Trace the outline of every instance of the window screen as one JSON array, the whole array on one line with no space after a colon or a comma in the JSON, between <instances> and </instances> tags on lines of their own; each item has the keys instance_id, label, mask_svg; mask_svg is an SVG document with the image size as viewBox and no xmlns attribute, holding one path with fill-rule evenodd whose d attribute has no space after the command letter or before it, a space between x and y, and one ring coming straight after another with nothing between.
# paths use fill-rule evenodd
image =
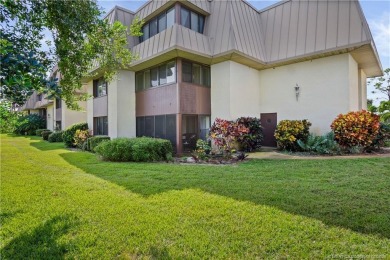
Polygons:
<instances>
[{"instance_id":1,"label":"window screen","mask_svg":"<svg viewBox=\"0 0 390 260\"><path fill-rule=\"evenodd\" d=\"M167 18L167 25L166 27L168 28L174 25L175 21L175 9L173 8L167 11L167 13L166 18L167 16L166 20Z\"/></svg>"},{"instance_id":2,"label":"window screen","mask_svg":"<svg viewBox=\"0 0 390 260\"><path fill-rule=\"evenodd\" d=\"M181 25L185 27L190 28L190 11L182 7L181 8Z\"/></svg>"},{"instance_id":3,"label":"window screen","mask_svg":"<svg viewBox=\"0 0 390 260\"><path fill-rule=\"evenodd\" d=\"M182 62L182 67L183 73L182 78L183 82L192 82L192 67L191 65L193 64L186 62Z\"/></svg>"},{"instance_id":4,"label":"window screen","mask_svg":"<svg viewBox=\"0 0 390 260\"><path fill-rule=\"evenodd\" d=\"M166 64L159 66L159 84L162 85L167 83L167 78L166 76L167 72L167 68Z\"/></svg>"}]
</instances>

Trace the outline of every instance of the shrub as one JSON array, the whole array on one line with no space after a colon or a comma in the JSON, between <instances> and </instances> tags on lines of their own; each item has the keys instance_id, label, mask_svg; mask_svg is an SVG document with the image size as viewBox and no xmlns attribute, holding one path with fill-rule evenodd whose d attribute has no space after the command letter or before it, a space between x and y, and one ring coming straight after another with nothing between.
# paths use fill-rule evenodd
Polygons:
<instances>
[{"instance_id":1,"label":"shrub","mask_svg":"<svg viewBox=\"0 0 390 260\"><path fill-rule=\"evenodd\" d=\"M37 114L30 114L23 116L19 117L16 123L15 130L13 131L17 134L28 135L35 135L37 129L43 129L46 125L46 120Z\"/></svg>"},{"instance_id":2,"label":"shrub","mask_svg":"<svg viewBox=\"0 0 390 260\"><path fill-rule=\"evenodd\" d=\"M217 118L213 124L210 129L210 137L218 148L223 150L225 153L230 154L233 148L234 142L240 139L245 134L249 133L249 129L242 124L236 122L224 120L224 119Z\"/></svg>"},{"instance_id":3,"label":"shrub","mask_svg":"<svg viewBox=\"0 0 390 260\"><path fill-rule=\"evenodd\" d=\"M88 124L86 123L79 123L69 126L63 133L63 140L65 144L66 147L73 147L74 145L74 136L77 130L88 130Z\"/></svg>"},{"instance_id":4,"label":"shrub","mask_svg":"<svg viewBox=\"0 0 390 260\"><path fill-rule=\"evenodd\" d=\"M300 140L305 143L309 135L309 130L311 123L307 120L283 120L279 122L275 131L275 136L277 143L278 149L292 151L297 151L301 149L296 141Z\"/></svg>"},{"instance_id":5,"label":"shrub","mask_svg":"<svg viewBox=\"0 0 390 260\"><path fill-rule=\"evenodd\" d=\"M390 124L388 123L380 123L380 127L378 133L371 144L371 148L376 148L385 147L387 142L389 142L390 140Z\"/></svg>"},{"instance_id":6,"label":"shrub","mask_svg":"<svg viewBox=\"0 0 390 260\"><path fill-rule=\"evenodd\" d=\"M324 154L331 154L331 155L340 153L340 148L338 144L334 139L334 134L333 132L329 132L328 134L321 136L317 136L313 134L309 134L308 138L307 138L306 142L299 140L297 142L302 151L313 153Z\"/></svg>"},{"instance_id":7,"label":"shrub","mask_svg":"<svg viewBox=\"0 0 390 260\"><path fill-rule=\"evenodd\" d=\"M41 134L44 141L45 139L47 141L50 134L54 133L53 132L49 130L44 130L44 132L43 130Z\"/></svg>"},{"instance_id":8,"label":"shrub","mask_svg":"<svg viewBox=\"0 0 390 260\"><path fill-rule=\"evenodd\" d=\"M339 144L347 149L353 147L359 147L366 148L370 146L378 134L380 126L379 120L379 116L376 115L364 110L355 112L350 112L347 114L341 114L335 119L331 125L332 130L335 134L335 139Z\"/></svg>"},{"instance_id":9,"label":"shrub","mask_svg":"<svg viewBox=\"0 0 390 260\"><path fill-rule=\"evenodd\" d=\"M40 136L41 137L42 136L42 132L45 131L51 131L48 129L37 129L35 133L36 133L36 136Z\"/></svg>"},{"instance_id":10,"label":"shrub","mask_svg":"<svg viewBox=\"0 0 390 260\"><path fill-rule=\"evenodd\" d=\"M48 141L51 142L63 142L63 137L62 139L63 133L63 131L56 131L52 133L48 136Z\"/></svg>"},{"instance_id":11,"label":"shrub","mask_svg":"<svg viewBox=\"0 0 390 260\"><path fill-rule=\"evenodd\" d=\"M196 148L194 152L193 153L193 157L196 157L197 159L201 159L203 160L207 158L207 154L210 153L211 149L211 148L208 142L201 139L198 139L196 143Z\"/></svg>"},{"instance_id":12,"label":"shrub","mask_svg":"<svg viewBox=\"0 0 390 260\"><path fill-rule=\"evenodd\" d=\"M87 150L87 139L91 136L88 130L83 130L77 129L75 133L73 140L74 138L74 142L73 144L80 149L85 150Z\"/></svg>"},{"instance_id":13,"label":"shrub","mask_svg":"<svg viewBox=\"0 0 390 260\"><path fill-rule=\"evenodd\" d=\"M109 136L94 136L87 139L87 150L94 152L94 149L102 142L111 140Z\"/></svg>"},{"instance_id":14,"label":"shrub","mask_svg":"<svg viewBox=\"0 0 390 260\"><path fill-rule=\"evenodd\" d=\"M249 129L249 133L245 133L240 137L238 138L238 142L239 142L243 150L250 152L258 149L261 147L261 143L263 139L263 135L262 130L260 119L252 117L242 117L238 119L237 118L237 123L242 125Z\"/></svg>"},{"instance_id":15,"label":"shrub","mask_svg":"<svg viewBox=\"0 0 390 260\"><path fill-rule=\"evenodd\" d=\"M173 151L171 142L169 140L145 137L141 137L139 138L118 138L108 141L101 142L94 150L99 155L105 160L112 161L130 161L141 162L160 161L164 161L168 160L172 158L172 151Z\"/></svg>"}]
</instances>

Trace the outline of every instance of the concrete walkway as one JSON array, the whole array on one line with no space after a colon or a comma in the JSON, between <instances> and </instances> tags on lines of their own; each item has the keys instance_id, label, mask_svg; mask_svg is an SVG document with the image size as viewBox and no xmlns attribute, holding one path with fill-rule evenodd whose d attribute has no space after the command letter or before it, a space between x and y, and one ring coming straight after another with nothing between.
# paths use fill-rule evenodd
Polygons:
<instances>
[{"instance_id":1,"label":"concrete walkway","mask_svg":"<svg viewBox=\"0 0 390 260\"><path fill-rule=\"evenodd\" d=\"M365 158L389 158L389 163L390 161L390 150L389 148L385 148L383 149L387 152L383 153L376 153L357 155L349 155L335 156L331 156L323 155L325 156L313 155L306 155L308 156L300 155L295 155L284 153L282 153L275 148L271 147L262 147L259 152L249 153L249 154L248 158L253 159L342 159Z\"/></svg>"}]
</instances>

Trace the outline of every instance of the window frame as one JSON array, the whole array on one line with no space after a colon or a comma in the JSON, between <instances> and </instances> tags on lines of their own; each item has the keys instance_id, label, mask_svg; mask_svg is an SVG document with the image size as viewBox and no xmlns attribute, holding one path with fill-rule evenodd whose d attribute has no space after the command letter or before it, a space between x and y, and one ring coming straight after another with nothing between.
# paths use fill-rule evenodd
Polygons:
<instances>
[{"instance_id":1,"label":"window frame","mask_svg":"<svg viewBox=\"0 0 390 260\"><path fill-rule=\"evenodd\" d=\"M171 26L177 23L176 18L176 11L175 6L171 7L165 10L157 15L153 17L149 20L142 26L141 30L144 34L139 37L140 44L141 43L167 29ZM168 15L172 10L173 12L173 24L168 27ZM156 27L156 33L152 35L152 32L151 27L152 23L155 23ZM162 17L166 17L162 19L165 24L162 28L160 25L160 18ZM148 35L145 35L145 30L146 26L148 28L147 31Z\"/></svg>"},{"instance_id":2,"label":"window frame","mask_svg":"<svg viewBox=\"0 0 390 260\"><path fill-rule=\"evenodd\" d=\"M204 27L206 18L205 16L182 5L180 5L180 25L201 34L205 33L204 32ZM188 23L189 21L189 26L184 25L182 22L183 22L182 17L182 10L189 12ZM197 19L197 30L194 29L194 25L192 25L193 21L193 15L196 15Z\"/></svg>"},{"instance_id":3,"label":"window frame","mask_svg":"<svg viewBox=\"0 0 390 260\"><path fill-rule=\"evenodd\" d=\"M96 98L103 97L108 95L108 83L102 78L97 79L93 80L93 97ZM102 87L103 90L103 84L105 89L105 93L104 95L99 93L99 87ZM98 84L101 83L101 85ZM101 93L103 92L102 90Z\"/></svg>"},{"instance_id":4,"label":"window frame","mask_svg":"<svg viewBox=\"0 0 390 260\"><path fill-rule=\"evenodd\" d=\"M165 62L141 71L137 72L136 73L135 80L136 92L142 91L145 90L152 88L162 87L163 86L172 84L177 83L177 62L175 58L174 60L170 60ZM168 81L168 79L172 76L168 76L168 68L172 68L167 66L169 65L168 64L174 63L174 67L173 65L174 71L174 80L172 81ZM161 67L165 67L166 74L165 75L165 83L161 83L160 74L160 69ZM143 87L141 90L138 86L137 78L138 78L140 74L143 74L142 79L143 77ZM157 85L152 85L152 71L158 72L157 73ZM147 77L149 77L150 80L147 80ZM146 74L149 74L149 76L146 76Z\"/></svg>"},{"instance_id":5,"label":"window frame","mask_svg":"<svg viewBox=\"0 0 390 260\"><path fill-rule=\"evenodd\" d=\"M100 117L93 117L93 134L96 135L108 135L108 116L104 116ZM101 132L99 131L102 130Z\"/></svg>"},{"instance_id":6,"label":"window frame","mask_svg":"<svg viewBox=\"0 0 390 260\"><path fill-rule=\"evenodd\" d=\"M211 75L210 66L203 64L186 60L182 60L181 64L182 66L182 71L181 69L182 75L182 82L193 84L209 88L211 87ZM187 78L191 78L191 81L184 80L186 79L186 78L184 74L184 70L183 65L185 64L190 64L191 70L191 77L187 77ZM195 82L194 81L194 65L199 66L200 68L199 73L200 71L199 78L199 83ZM206 81L205 73L206 75L205 70L209 71L208 72L208 78ZM207 81L208 84L203 84Z\"/></svg>"}]
</instances>

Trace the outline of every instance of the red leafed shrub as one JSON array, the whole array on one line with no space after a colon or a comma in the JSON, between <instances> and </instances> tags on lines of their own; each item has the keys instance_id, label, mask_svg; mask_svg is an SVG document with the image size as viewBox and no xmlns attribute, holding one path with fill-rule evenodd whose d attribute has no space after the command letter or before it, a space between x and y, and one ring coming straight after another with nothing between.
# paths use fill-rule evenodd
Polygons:
<instances>
[{"instance_id":1,"label":"red leafed shrub","mask_svg":"<svg viewBox=\"0 0 390 260\"><path fill-rule=\"evenodd\" d=\"M364 110L355 112L350 112L347 114L341 114L335 119L331 125L331 127L335 134L335 139L341 146L348 147L367 147L371 145L371 144L378 134L380 127L380 120L379 116L367 111Z\"/></svg>"},{"instance_id":2,"label":"red leafed shrub","mask_svg":"<svg viewBox=\"0 0 390 260\"><path fill-rule=\"evenodd\" d=\"M249 133L249 129L243 125L244 124L239 123L218 118L217 117L210 129L210 137L214 142L219 149L223 149L225 152L229 153L231 152L233 143L245 134Z\"/></svg>"}]
</instances>

